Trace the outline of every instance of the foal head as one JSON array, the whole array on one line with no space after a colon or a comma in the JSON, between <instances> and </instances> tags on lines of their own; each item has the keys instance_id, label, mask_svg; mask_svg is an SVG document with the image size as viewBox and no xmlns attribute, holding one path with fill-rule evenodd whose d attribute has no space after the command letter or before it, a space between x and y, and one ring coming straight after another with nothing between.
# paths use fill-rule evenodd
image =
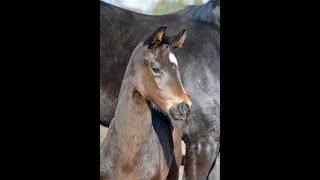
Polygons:
<instances>
[{"instance_id":1,"label":"foal head","mask_svg":"<svg viewBox=\"0 0 320 180\"><path fill-rule=\"evenodd\" d=\"M132 63L132 74L135 80L134 85L135 93L139 93L141 96L152 104L152 108L157 108L173 118L175 120L184 120L189 116L190 112L191 102L181 83L178 65L176 58L173 52L173 50L181 47L186 37L186 31L184 30L176 36L168 37L165 34L167 26L157 28L154 33L150 35L136 47L131 57L129 64Z\"/></svg>"}]
</instances>

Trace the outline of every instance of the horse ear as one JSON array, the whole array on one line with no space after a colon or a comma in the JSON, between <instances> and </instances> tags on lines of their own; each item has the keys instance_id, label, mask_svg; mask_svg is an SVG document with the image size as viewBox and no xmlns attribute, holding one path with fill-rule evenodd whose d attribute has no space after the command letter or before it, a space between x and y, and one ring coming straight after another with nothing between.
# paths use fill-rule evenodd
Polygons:
<instances>
[{"instance_id":1,"label":"horse ear","mask_svg":"<svg viewBox=\"0 0 320 180\"><path fill-rule=\"evenodd\" d=\"M163 39L164 39L165 33L167 27L165 24L164 26L157 28L152 35L148 38L146 43L148 44L148 48L153 48L157 46L158 44L162 43Z\"/></svg>"},{"instance_id":2,"label":"horse ear","mask_svg":"<svg viewBox=\"0 0 320 180\"><path fill-rule=\"evenodd\" d=\"M184 30L177 35L175 36L173 36L169 39L171 39L170 43L172 48L174 49L179 48L181 48L186 38L187 33L185 28Z\"/></svg>"}]
</instances>

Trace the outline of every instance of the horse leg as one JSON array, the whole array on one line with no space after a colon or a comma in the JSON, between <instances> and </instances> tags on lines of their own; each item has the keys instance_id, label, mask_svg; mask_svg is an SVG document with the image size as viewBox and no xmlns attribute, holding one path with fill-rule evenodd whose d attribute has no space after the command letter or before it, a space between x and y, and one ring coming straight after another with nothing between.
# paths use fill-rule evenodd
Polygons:
<instances>
[{"instance_id":1,"label":"horse leg","mask_svg":"<svg viewBox=\"0 0 320 180\"><path fill-rule=\"evenodd\" d=\"M198 139L195 141L190 143L186 143L186 155L184 171L184 179L187 180L207 180L208 177L211 169L216 158L219 150L219 142L214 141L207 137L203 137L203 138Z\"/></svg>"},{"instance_id":2,"label":"horse leg","mask_svg":"<svg viewBox=\"0 0 320 180\"><path fill-rule=\"evenodd\" d=\"M173 129L172 133L173 143L173 159L171 163L169 172L167 178L169 180L178 180L179 176L179 168L181 164L182 160L182 151L181 147L182 131L182 123L180 122L174 122L176 121L172 122Z\"/></svg>"},{"instance_id":3,"label":"horse leg","mask_svg":"<svg viewBox=\"0 0 320 180\"><path fill-rule=\"evenodd\" d=\"M220 151L219 153L215 161L215 162L214 166L209 175L208 180L220 180Z\"/></svg>"},{"instance_id":4,"label":"horse leg","mask_svg":"<svg viewBox=\"0 0 320 180\"><path fill-rule=\"evenodd\" d=\"M179 176L179 167L177 162L175 158L176 157L173 157L173 161L172 161L168 175L166 179L167 180L178 180Z\"/></svg>"}]
</instances>

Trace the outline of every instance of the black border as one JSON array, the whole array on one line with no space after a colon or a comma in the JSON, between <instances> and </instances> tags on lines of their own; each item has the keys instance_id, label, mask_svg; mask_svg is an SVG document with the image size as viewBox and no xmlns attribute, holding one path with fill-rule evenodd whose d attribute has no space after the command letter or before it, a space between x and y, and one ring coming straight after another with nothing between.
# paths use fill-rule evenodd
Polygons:
<instances>
[{"instance_id":1,"label":"black border","mask_svg":"<svg viewBox=\"0 0 320 180\"><path fill-rule=\"evenodd\" d=\"M5 168L3 176L15 179L23 179L27 177L33 179L99 179L99 95L99 6L99 1L43 1L39 2L12 2L8 4L2 4L2 8L7 10L3 16L7 20L2 24L3 34L6 38L2 40L5 46L2 69L3 76L6 80L2 87L6 91L3 95L7 98L2 100L5 106L2 129L8 134L3 136L2 147L5 159L1 159Z\"/></svg>"},{"instance_id":2,"label":"black border","mask_svg":"<svg viewBox=\"0 0 320 180\"><path fill-rule=\"evenodd\" d=\"M221 179L307 179L318 176L314 170L314 163L309 161L318 162L318 155L319 150L315 145L318 140L315 132L318 132L315 119L318 115L314 102L318 102L318 97L319 88L315 82L319 81L315 72L319 72L314 59L319 56L315 47L319 38L319 29L315 25L316 20L315 11L316 5L292 1L287 2L259 1L221 1L221 8Z\"/></svg>"}]
</instances>

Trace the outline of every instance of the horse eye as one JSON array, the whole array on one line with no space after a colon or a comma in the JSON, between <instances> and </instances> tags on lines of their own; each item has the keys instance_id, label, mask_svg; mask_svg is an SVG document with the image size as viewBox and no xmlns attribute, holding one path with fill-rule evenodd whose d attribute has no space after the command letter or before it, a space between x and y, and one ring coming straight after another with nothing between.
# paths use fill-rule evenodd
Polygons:
<instances>
[{"instance_id":1,"label":"horse eye","mask_svg":"<svg viewBox=\"0 0 320 180\"><path fill-rule=\"evenodd\" d=\"M154 73L159 73L160 71L160 69L158 68L152 68L152 69Z\"/></svg>"}]
</instances>

